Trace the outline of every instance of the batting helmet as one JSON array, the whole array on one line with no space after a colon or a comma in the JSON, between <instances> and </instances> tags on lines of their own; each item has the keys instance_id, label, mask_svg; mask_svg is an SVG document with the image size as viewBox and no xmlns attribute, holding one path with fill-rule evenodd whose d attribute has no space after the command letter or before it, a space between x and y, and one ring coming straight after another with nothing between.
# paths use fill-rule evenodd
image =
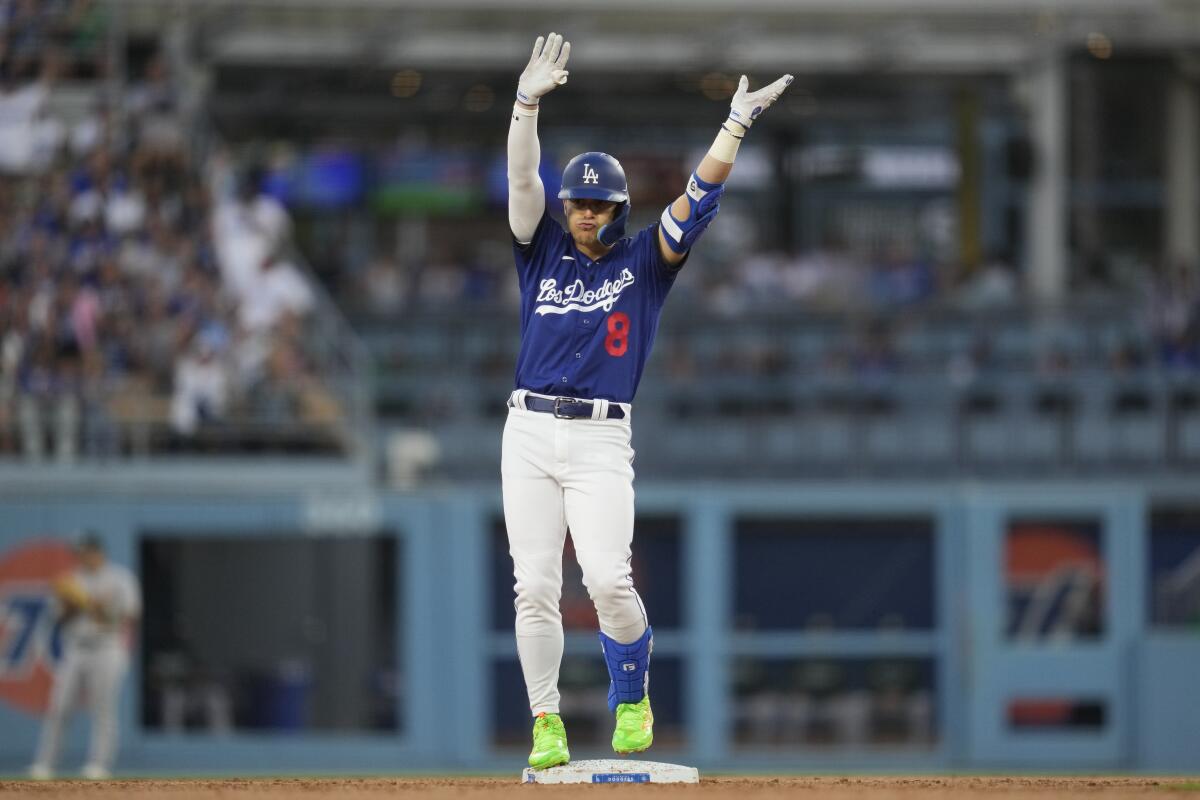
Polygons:
<instances>
[{"instance_id":1,"label":"batting helmet","mask_svg":"<svg viewBox=\"0 0 1200 800\"><path fill-rule=\"evenodd\" d=\"M630 209L627 182L624 171L617 159L606 153L591 151L578 155L570 160L564 169L560 191L558 195L559 199L593 199L614 202L619 205L612 221L601 228L597 236L603 244L610 246L621 238Z\"/></svg>"}]
</instances>

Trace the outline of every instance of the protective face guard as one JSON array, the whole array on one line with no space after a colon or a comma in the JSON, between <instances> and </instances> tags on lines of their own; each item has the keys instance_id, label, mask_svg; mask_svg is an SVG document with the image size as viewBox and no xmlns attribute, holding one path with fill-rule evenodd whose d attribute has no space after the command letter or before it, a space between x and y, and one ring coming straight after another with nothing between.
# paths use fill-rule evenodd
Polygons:
<instances>
[{"instance_id":1,"label":"protective face guard","mask_svg":"<svg viewBox=\"0 0 1200 800\"><path fill-rule=\"evenodd\" d=\"M620 208L613 220L601 228L597 235L598 240L606 246L612 246L624 235L625 225L629 215L630 209L630 204L626 202L621 204Z\"/></svg>"}]
</instances>

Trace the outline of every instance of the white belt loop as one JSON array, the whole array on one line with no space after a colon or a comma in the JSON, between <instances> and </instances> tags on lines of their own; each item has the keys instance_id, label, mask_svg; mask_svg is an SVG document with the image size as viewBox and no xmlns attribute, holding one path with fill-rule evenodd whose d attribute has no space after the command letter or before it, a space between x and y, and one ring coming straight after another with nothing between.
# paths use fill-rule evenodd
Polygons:
<instances>
[{"instance_id":1,"label":"white belt loop","mask_svg":"<svg viewBox=\"0 0 1200 800\"><path fill-rule=\"evenodd\" d=\"M530 391L526 389L517 389L512 393L511 398L515 407L521 410L527 410L526 405L526 398Z\"/></svg>"},{"instance_id":2,"label":"white belt loop","mask_svg":"<svg viewBox=\"0 0 1200 800\"><path fill-rule=\"evenodd\" d=\"M609 407L609 401L604 399L598 399L593 401L592 406L592 411L591 420L603 420L607 419Z\"/></svg>"}]
</instances>

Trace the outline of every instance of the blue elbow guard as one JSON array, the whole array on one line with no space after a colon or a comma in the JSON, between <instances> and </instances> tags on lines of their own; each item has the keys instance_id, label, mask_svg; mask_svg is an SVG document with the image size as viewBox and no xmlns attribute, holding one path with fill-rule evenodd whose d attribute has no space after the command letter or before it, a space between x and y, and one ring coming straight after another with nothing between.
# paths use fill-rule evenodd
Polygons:
<instances>
[{"instance_id":1,"label":"blue elbow guard","mask_svg":"<svg viewBox=\"0 0 1200 800\"><path fill-rule=\"evenodd\" d=\"M653 639L651 626L647 626L645 633L635 642L628 644L618 643L601 632L599 636L610 679L610 687L608 695L608 704L611 712L615 712L620 703L639 703L648 691L650 655L652 651Z\"/></svg>"},{"instance_id":2,"label":"blue elbow guard","mask_svg":"<svg viewBox=\"0 0 1200 800\"><path fill-rule=\"evenodd\" d=\"M686 194L690 205L688 218L683 221L677 220L672 216L670 205L665 208L660 219L660 227L671 250L679 255L687 252L707 227L719 210L719 199L724 190L724 185L705 182L693 173L688 183Z\"/></svg>"}]
</instances>

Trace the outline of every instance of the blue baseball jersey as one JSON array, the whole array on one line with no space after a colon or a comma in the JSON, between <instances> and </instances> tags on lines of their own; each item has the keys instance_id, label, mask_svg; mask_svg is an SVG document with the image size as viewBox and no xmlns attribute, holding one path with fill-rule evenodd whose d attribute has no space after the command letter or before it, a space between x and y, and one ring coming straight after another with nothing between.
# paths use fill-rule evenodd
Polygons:
<instances>
[{"instance_id":1,"label":"blue baseball jersey","mask_svg":"<svg viewBox=\"0 0 1200 800\"><path fill-rule=\"evenodd\" d=\"M513 243L521 295L522 343L516 366L515 387L546 395L631 403L654 341L662 307L679 270L663 261L658 244L657 223L617 242L608 253L595 262L577 249L570 234L545 211L529 244Z\"/></svg>"}]
</instances>

